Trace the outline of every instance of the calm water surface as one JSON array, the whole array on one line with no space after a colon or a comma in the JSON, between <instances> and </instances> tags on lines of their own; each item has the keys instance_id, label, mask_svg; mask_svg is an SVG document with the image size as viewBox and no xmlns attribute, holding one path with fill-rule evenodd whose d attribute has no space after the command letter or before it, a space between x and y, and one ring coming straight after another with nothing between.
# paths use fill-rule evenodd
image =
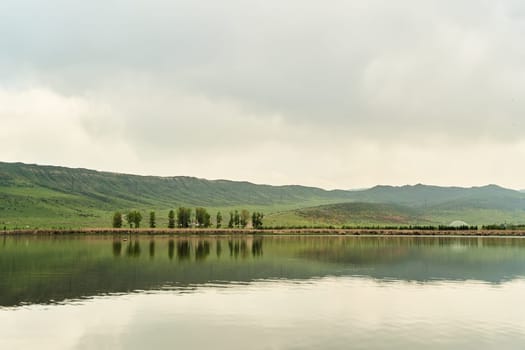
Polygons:
<instances>
[{"instance_id":1,"label":"calm water surface","mask_svg":"<svg viewBox=\"0 0 525 350\"><path fill-rule=\"evenodd\" d=\"M185 238L155 237L64 237L60 238L0 237L0 349L152 349L164 347L195 349L433 349L525 349L525 240L520 238L356 237L244 237L224 238L202 237Z\"/></svg>"}]
</instances>

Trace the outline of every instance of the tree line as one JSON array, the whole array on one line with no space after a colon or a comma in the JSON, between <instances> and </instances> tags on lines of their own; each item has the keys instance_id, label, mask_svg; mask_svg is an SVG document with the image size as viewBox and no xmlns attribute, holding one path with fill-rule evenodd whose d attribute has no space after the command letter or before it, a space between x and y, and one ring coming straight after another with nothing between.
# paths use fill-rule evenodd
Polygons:
<instances>
[{"instance_id":1,"label":"tree line","mask_svg":"<svg viewBox=\"0 0 525 350\"><path fill-rule=\"evenodd\" d=\"M172 209L168 213L168 222L167 227L172 229L177 228L187 228L191 227L208 228L213 226L211 216L205 208L199 207L194 209L186 207L179 207L176 211ZM261 212L255 212L251 213L245 209L231 211L229 214L228 228L247 228L251 221L252 227L256 229L262 229L264 214ZM130 228L140 228L143 217L141 213L135 209L126 213L118 211L114 213L112 223L113 228L122 228L125 221ZM149 212L149 228L157 228L156 214L153 210ZM220 229L223 225L223 218L222 214L219 210L215 217L215 227Z\"/></svg>"}]
</instances>

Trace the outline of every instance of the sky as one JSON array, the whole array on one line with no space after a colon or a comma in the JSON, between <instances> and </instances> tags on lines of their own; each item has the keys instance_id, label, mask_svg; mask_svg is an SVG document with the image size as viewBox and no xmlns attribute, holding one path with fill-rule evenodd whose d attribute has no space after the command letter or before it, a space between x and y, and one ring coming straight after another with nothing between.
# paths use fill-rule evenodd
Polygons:
<instances>
[{"instance_id":1,"label":"sky","mask_svg":"<svg viewBox=\"0 0 525 350\"><path fill-rule=\"evenodd\" d=\"M299 184L327 188L362 188L382 184L398 185L422 183L441 185L475 186L494 183L514 189L525 189L525 2L519 0L329 0L200 1L190 0L100 0L82 1L60 0L1 0L0 5L0 161L46 164L139 174L169 176L184 175L212 179L230 179L272 184Z\"/></svg>"}]
</instances>

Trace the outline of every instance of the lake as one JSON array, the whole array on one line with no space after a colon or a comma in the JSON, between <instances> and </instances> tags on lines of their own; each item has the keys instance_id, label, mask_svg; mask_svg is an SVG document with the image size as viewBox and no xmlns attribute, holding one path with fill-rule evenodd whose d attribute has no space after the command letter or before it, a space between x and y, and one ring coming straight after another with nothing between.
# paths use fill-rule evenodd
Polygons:
<instances>
[{"instance_id":1,"label":"lake","mask_svg":"<svg viewBox=\"0 0 525 350\"><path fill-rule=\"evenodd\" d=\"M13 237L3 236L0 240L0 349L152 349L169 347L187 349L419 349L525 349L525 238L458 237L380 237L350 236L328 237L311 236L161 237L64 236L46 237L24 236Z\"/></svg>"}]
</instances>

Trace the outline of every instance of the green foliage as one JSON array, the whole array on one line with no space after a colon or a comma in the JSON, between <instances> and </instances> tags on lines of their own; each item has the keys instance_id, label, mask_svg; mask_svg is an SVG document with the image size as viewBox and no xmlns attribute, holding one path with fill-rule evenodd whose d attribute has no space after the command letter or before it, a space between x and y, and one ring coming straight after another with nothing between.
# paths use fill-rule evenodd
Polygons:
<instances>
[{"instance_id":1,"label":"green foliage","mask_svg":"<svg viewBox=\"0 0 525 350\"><path fill-rule=\"evenodd\" d=\"M216 226L217 228L221 228L222 222L222 215L220 211L218 211L216 217Z\"/></svg>"},{"instance_id":2,"label":"green foliage","mask_svg":"<svg viewBox=\"0 0 525 350\"><path fill-rule=\"evenodd\" d=\"M196 208L195 213L196 224L198 227L202 227L206 228L210 227L211 223L211 217L210 215L205 208L199 207L200 208Z\"/></svg>"},{"instance_id":3,"label":"green foliage","mask_svg":"<svg viewBox=\"0 0 525 350\"><path fill-rule=\"evenodd\" d=\"M490 224L488 225L484 225L483 224L482 229L489 230L523 230L525 229L525 225L504 224Z\"/></svg>"},{"instance_id":4,"label":"green foliage","mask_svg":"<svg viewBox=\"0 0 525 350\"><path fill-rule=\"evenodd\" d=\"M170 210L168 216L168 228L172 228L171 229L175 228L175 214L174 210Z\"/></svg>"},{"instance_id":5,"label":"green foliage","mask_svg":"<svg viewBox=\"0 0 525 350\"><path fill-rule=\"evenodd\" d=\"M252 217L252 224L253 228L257 229L261 229L263 227L263 223L262 221L264 217L264 214L260 212L253 212Z\"/></svg>"},{"instance_id":6,"label":"green foliage","mask_svg":"<svg viewBox=\"0 0 525 350\"><path fill-rule=\"evenodd\" d=\"M132 228L134 223L134 212L129 212L126 216L126 220L130 228Z\"/></svg>"},{"instance_id":7,"label":"green foliage","mask_svg":"<svg viewBox=\"0 0 525 350\"><path fill-rule=\"evenodd\" d=\"M122 214L119 212L115 212L113 217L112 226L114 228L121 228L122 226Z\"/></svg>"},{"instance_id":8,"label":"green foliage","mask_svg":"<svg viewBox=\"0 0 525 350\"><path fill-rule=\"evenodd\" d=\"M154 211L151 211L149 217L149 227L151 228L155 228L156 226L156 215Z\"/></svg>"},{"instance_id":9,"label":"green foliage","mask_svg":"<svg viewBox=\"0 0 525 350\"><path fill-rule=\"evenodd\" d=\"M126 219L130 228L135 227L135 228L139 228L140 227L140 223L142 220L142 215L139 211L135 210L134 211L130 211L126 216Z\"/></svg>"},{"instance_id":10,"label":"green foliage","mask_svg":"<svg viewBox=\"0 0 525 350\"><path fill-rule=\"evenodd\" d=\"M134 223L136 228L138 228L140 227L140 223L142 219L142 214L140 212L136 211L134 217Z\"/></svg>"},{"instance_id":11,"label":"green foliage","mask_svg":"<svg viewBox=\"0 0 525 350\"><path fill-rule=\"evenodd\" d=\"M232 212L229 213L230 216L228 224L228 228L233 228L234 226L234 213Z\"/></svg>"},{"instance_id":12,"label":"green foliage","mask_svg":"<svg viewBox=\"0 0 525 350\"><path fill-rule=\"evenodd\" d=\"M181 207L179 207L177 211L177 217L178 227L182 228L186 228L190 227L191 221L191 215L192 211L191 208Z\"/></svg>"},{"instance_id":13,"label":"green foliage","mask_svg":"<svg viewBox=\"0 0 525 350\"><path fill-rule=\"evenodd\" d=\"M243 209L240 214L240 225L243 229L244 228L248 225L248 222L250 218L250 214L248 210L244 209Z\"/></svg>"},{"instance_id":14,"label":"green foliage","mask_svg":"<svg viewBox=\"0 0 525 350\"><path fill-rule=\"evenodd\" d=\"M233 223L235 228L238 228L240 225L240 215L238 211L239 210L235 210L234 212L233 219Z\"/></svg>"}]
</instances>

